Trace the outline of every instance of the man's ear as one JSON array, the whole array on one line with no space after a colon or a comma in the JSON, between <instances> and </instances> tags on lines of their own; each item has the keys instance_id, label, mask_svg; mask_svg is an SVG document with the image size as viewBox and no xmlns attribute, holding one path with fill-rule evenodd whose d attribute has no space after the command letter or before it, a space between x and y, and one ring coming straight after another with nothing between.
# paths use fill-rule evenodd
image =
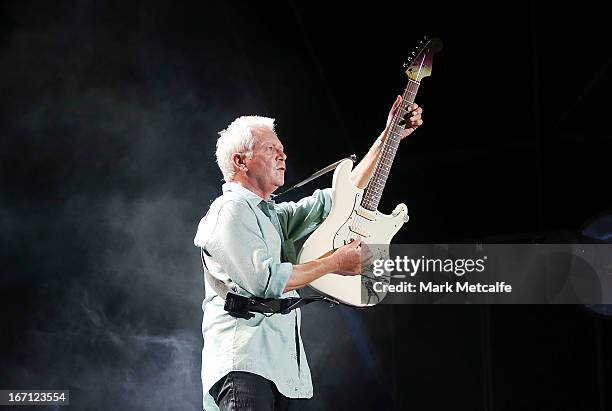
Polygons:
<instances>
[{"instance_id":1,"label":"man's ear","mask_svg":"<svg viewBox=\"0 0 612 411\"><path fill-rule=\"evenodd\" d=\"M246 157L244 154L238 153L233 153L231 157L232 163L235 169L241 171L245 171L245 173L248 169L245 162Z\"/></svg>"}]
</instances>

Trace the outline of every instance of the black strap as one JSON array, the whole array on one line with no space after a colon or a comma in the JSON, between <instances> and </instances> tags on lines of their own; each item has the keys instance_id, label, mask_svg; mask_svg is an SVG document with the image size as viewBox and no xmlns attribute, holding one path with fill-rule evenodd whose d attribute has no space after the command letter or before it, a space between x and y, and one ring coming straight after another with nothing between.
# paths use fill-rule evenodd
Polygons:
<instances>
[{"instance_id":1,"label":"black strap","mask_svg":"<svg viewBox=\"0 0 612 411\"><path fill-rule=\"evenodd\" d=\"M299 372L300 366L301 353L300 351L299 334L298 319L296 314L295 323L295 333L296 355L298 370Z\"/></svg>"},{"instance_id":2,"label":"black strap","mask_svg":"<svg viewBox=\"0 0 612 411\"><path fill-rule=\"evenodd\" d=\"M352 154L352 155L348 157L335 162L314 173L308 177L289 188L285 190L278 194L272 194L271 198L275 198L293 190L293 189L298 188L319 177L336 169L340 163L344 161L349 159L353 161L354 164L357 160L356 154Z\"/></svg>"},{"instance_id":3,"label":"black strap","mask_svg":"<svg viewBox=\"0 0 612 411\"><path fill-rule=\"evenodd\" d=\"M316 301L326 301L332 304L338 304L338 302L323 296L295 297L291 297L275 299L266 299L255 297L248 297L229 292L226 295L224 309L234 316L248 319L254 316L252 313L259 313L271 315L276 314L287 314L296 309Z\"/></svg>"},{"instance_id":4,"label":"black strap","mask_svg":"<svg viewBox=\"0 0 612 411\"><path fill-rule=\"evenodd\" d=\"M271 298L270 299L260 298L252 295L248 297L236 293L239 287L236 283L230 288L227 284L213 276L207 268L205 261L204 254L209 254L201 247L201 257L205 276L208 283L219 296L225 300L224 309L232 316L248 319L254 316L253 312L267 314L271 315L276 314L287 314L293 310L316 301L326 301L333 305L339 304L339 302L329 298L320 295L305 297L291 297L275 299Z\"/></svg>"}]
</instances>

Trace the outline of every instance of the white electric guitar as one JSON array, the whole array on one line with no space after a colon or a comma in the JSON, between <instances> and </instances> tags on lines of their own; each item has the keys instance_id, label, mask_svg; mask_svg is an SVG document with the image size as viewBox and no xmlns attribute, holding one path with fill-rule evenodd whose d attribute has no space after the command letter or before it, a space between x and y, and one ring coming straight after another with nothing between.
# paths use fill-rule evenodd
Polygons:
<instances>
[{"instance_id":1,"label":"white electric guitar","mask_svg":"<svg viewBox=\"0 0 612 411\"><path fill-rule=\"evenodd\" d=\"M442 45L439 39L423 39L405 65L408 83L403 95L402 106L396 111L368 186L365 190L357 188L350 180L353 161L347 159L336 168L332 181L333 195L332 209L329 215L317 230L306 240L298 257L298 263L305 263L322 257L355 239L360 238L367 244L378 245L371 248L375 259L388 258L388 253L383 245L388 245L393 237L408 219L408 211L405 204L399 204L390 215L380 213L377 208L395 156L400 142L400 133L404 128L403 119L409 105L413 103L421 80L431 74L433 55L441 49ZM346 276L329 273L312 282L310 286L318 292L352 306L363 307L374 305L381 301L386 293L374 292L371 285L378 279L365 268L362 275Z\"/></svg>"}]
</instances>

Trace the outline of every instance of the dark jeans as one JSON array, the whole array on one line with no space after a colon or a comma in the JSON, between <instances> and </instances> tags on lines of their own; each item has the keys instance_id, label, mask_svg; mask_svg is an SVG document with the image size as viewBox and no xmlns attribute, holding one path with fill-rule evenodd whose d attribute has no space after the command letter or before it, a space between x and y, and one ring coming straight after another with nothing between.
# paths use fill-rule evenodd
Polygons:
<instances>
[{"instance_id":1,"label":"dark jeans","mask_svg":"<svg viewBox=\"0 0 612 411\"><path fill-rule=\"evenodd\" d=\"M299 404L305 399L293 399L283 396L277 389L274 383L258 375L252 373L236 371L232 371L218 381L209 391L211 395L215 400L221 411L295 411L299 409Z\"/></svg>"}]
</instances>

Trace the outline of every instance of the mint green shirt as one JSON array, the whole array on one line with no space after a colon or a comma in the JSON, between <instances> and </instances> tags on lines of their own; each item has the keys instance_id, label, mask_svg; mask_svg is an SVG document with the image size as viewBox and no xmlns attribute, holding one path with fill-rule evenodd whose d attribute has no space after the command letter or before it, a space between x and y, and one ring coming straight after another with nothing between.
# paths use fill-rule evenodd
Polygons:
<instances>
[{"instance_id":1,"label":"mint green shirt","mask_svg":"<svg viewBox=\"0 0 612 411\"><path fill-rule=\"evenodd\" d=\"M211 274L222 281L236 293L267 298L298 296L297 291L283 292L296 262L297 251L293 242L312 232L328 215L331 209L331 189L320 190L296 203L290 202L276 204L272 201L266 201L237 183L230 182L223 185L223 194L212 203L205 217L200 221L194 244L205 249L205 262ZM297 309L285 315L277 314L267 317L258 313L249 320L230 316L223 308L224 302L205 280L205 298L202 305L204 311L202 329L204 340L202 356L202 378L205 410L218 410L208 391L221 378L231 371L244 371L257 374L273 382L282 395L292 398L312 398L313 391L310 371L299 332L296 340L296 324L299 331L301 324L301 311Z\"/></svg>"}]
</instances>

